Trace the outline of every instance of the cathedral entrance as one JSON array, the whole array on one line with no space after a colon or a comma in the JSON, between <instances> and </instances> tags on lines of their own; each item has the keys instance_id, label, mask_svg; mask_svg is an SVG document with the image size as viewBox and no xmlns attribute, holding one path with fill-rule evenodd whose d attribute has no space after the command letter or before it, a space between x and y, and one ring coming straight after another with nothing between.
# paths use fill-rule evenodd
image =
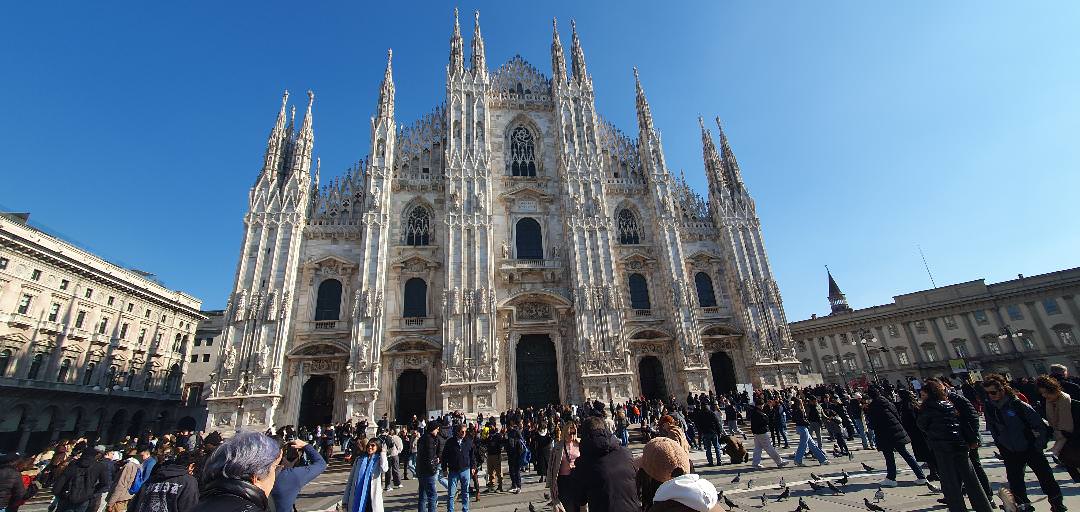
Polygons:
<instances>
[{"instance_id":1,"label":"cathedral entrance","mask_svg":"<svg viewBox=\"0 0 1080 512\"><path fill-rule=\"evenodd\" d=\"M312 375L302 388L300 410L296 427L306 426L310 428L319 425L331 423L333 414L335 387L334 379L328 375Z\"/></svg>"},{"instance_id":2,"label":"cathedral entrance","mask_svg":"<svg viewBox=\"0 0 1080 512\"><path fill-rule=\"evenodd\" d=\"M420 419L425 419L427 411L427 376L419 369L410 369L402 371L397 380L395 410L396 424L410 424L414 415Z\"/></svg>"},{"instance_id":3,"label":"cathedral entrance","mask_svg":"<svg viewBox=\"0 0 1080 512\"><path fill-rule=\"evenodd\" d=\"M713 352L710 358L710 367L717 395L724 395L733 396L736 389L736 380L734 364L730 356L725 351Z\"/></svg>"},{"instance_id":4,"label":"cathedral entrance","mask_svg":"<svg viewBox=\"0 0 1080 512\"><path fill-rule=\"evenodd\" d=\"M521 336L516 349L517 406L521 408L531 407L541 407L550 404L556 404L560 402L558 378L556 350L553 342L548 334L526 334Z\"/></svg>"},{"instance_id":5,"label":"cathedral entrance","mask_svg":"<svg viewBox=\"0 0 1080 512\"><path fill-rule=\"evenodd\" d=\"M641 359L639 363L639 374L641 393L646 399L663 399L667 394L666 384L664 376L662 364L656 356L646 356Z\"/></svg>"}]
</instances>

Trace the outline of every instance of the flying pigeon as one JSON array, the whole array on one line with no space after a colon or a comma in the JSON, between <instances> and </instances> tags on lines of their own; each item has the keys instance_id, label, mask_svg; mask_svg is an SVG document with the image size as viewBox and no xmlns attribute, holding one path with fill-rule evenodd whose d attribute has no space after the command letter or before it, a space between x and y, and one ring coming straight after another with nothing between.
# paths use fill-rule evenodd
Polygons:
<instances>
[{"instance_id":1,"label":"flying pigeon","mask_svg":"<svg viewBox=\"0 0 1080 512\"><path fill-rule=\"evenodd\" d=\"M735 509L740 508L737 503L734 502L725 496L724 499L725 505L730 509Z\"/></svg>"},{"instance_id":2,"label":"flying pigeon","mask_svg":"<svg viewBox=\"0 0 1080 512\"><path fill-rule=\"evenodd\" d=\"M809 511L810 509L802 497L800 497L798 506L795 512Z\"/></svg>"},{"instance_id":3,"label":"flying pigeon","mask_svg":"<svg viewBox=\"0 0 1080 512\"><path fill-rule=\"evenodd\" d=\"M928 481L927 481L926 485L929 491L935 493L941 493L941 490L935 486L934 485L934 484Z\"/></svg>"},{"instance_id":4,"label":"flying pigeon","mask_svg":"<svg viewBox=\"0 0 1080 512\"><path fill-rule=\"evenodd\" d=\"M885 494L882 488L880 486L875 493L874 498L875 498L875 502L879 502L885 498Z\"/></svg>"},{"instance_id":5,"label":"flying pigeon","mask_svg":"<svg viewBox=\"0 0 1080 512\"><path fill-rule=\"evenodd\" d=\"M829 489L835 494L844 494L842 490L841 490L830 481L826 481L826 484Z\"/></svg>"},{"instance_id":6,"label":"flying pigeon","mask_svg":"<svg viewBox=\"0 0 1080 512\"><path fill-rule=\"evenodd\" d=\"M737 474L731 481L731 483L739 483L741 480L741 471L737 473Z\"/></svg>"},{"instance_id":7,"label":"flying pigeon","mask_svg":"<svg viewBox=\"0 0 1080 512\"><path fill-rule=\"evenodd\" d=\"M809 484L814 491L820 491L823 487L819 485L812 481L809 482Z\"/></svg>"},{"instance_id":8,"label":"flying pigeon","mask_svg":"<svg viewBox=\"0 0 1080 512\"><path fill-rule=\"evenodd\" d=\"M791 494L791 491L789 487L785 487L783 492L777 497L775 501L779 502L785 500L789 498Z\"/></svg>"},{"instance_id":9,"label":"flying pigeon","mask_svg":"<svg viewBox=\"0 0 1080 512\"><path fill-rule=\"evenodd\" d=\"M872 503L868 499L864 497L864 503L867 508L872 511L877 512L884 512L885 509L879 506Z\"/></svg>"},{"instance_id":10,"label":"flying pigeon","mask_svg":"<svg viewBox=\"0 0 1080 512\"><path fill-rule=\"evenodd\" d=\"M876 471L875 468L872 467L864 463L861 463L862 467L865 471L870 472Z\"/></svg>"}]
</instances>

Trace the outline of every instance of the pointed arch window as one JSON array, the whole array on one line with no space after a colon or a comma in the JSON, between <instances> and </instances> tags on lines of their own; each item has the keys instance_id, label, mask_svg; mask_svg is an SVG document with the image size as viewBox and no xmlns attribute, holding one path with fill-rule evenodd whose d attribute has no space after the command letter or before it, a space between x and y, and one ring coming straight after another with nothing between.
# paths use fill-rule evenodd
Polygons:
<instances>
[{"instance_id":1,"label":"pointed arch window","mask_svg":"<svg viewBox=\"0 0 1080 512\"><path fill-rule=\"evenodd\" d=\"M641 235L640 226L634 213L626 208L622 208L618 214L617 223L620 243L626 245L636 245L641 243Z\"/></svg>"},{"instance_id":2,"label":"pointed arch window","mask_svg":"<svg viewBox=\"0 0 1080 512\"><path fill-rule=\"evenodd\" d=\"M542 233L540 225L535 219L527 217L519 220L516 225L516 239L517 259L528 259L539 260L544 258L542 237Z\"/></svg>"},{"instance_id":3,"label":"pointed arch window","mask_svg":"<svg viewBox=\"0 0 1080 512\"><path fill-rule=\"evenodd\" d=\"M704 272L699 272L695 274L695 282L699 307L716 307L716 300L712 280L708 274Z\"/></svg>"},{"instance_id":4,"label":"pointed arch window","mask_svg":"<svg viewBox=\"0 0 1080 512\"><path fill-rule=\"evenodd\" d=\"M403 317L410 318L422 318L427 316L426 306L427 298L427 284L422 278L412 278L406 281L404 288Z\"/></svg>"},{"instance_id":5,"label":"pointed arch window","mask_svg":"<svg viewBox=\"0 0 1080 512\"><path fill-rule=\"evenodd\" d=\"M628 286L630 294L631 308L641 310L650 310L651 306L646 278L642 275L637 273L633 273L628 276Z\"/></svg>"},{"instance_id":6,"label":"pointed arch window","mask_svg":"<svg viewBox=\"0 0 1080 512\"><path fill-rule=\"evenodd\" d=\"M316 304L315 321L328 320L338 320L340 317L340 313L342 286L341 282L335 279L326 279L319 286Z\"/></svg>"},{"instance_id":7,"label":"pointed arch window","mask_svg":"<svg viewBox=\"0 0 1080 512\"><path fill-rule=\"evenodd\" d=\"M407 214L404 222L403 237L403 241L405 245L414 246L426 246L430 244L431 230L431 213L425 206L417 205L410 209Z\"/></svg>"},{"instance_id":8,"label":"pointed arch window","mask_svg":"<svg viewBox=\"0 0 1080 512\"><path fill-rule=\"evenodd\" d=\"M537 173L534 138L531 132L523 126L518 126L511 132L510 141L510 158L508 158L511 176L535 177Z\"/></svg>"}]
</instances>

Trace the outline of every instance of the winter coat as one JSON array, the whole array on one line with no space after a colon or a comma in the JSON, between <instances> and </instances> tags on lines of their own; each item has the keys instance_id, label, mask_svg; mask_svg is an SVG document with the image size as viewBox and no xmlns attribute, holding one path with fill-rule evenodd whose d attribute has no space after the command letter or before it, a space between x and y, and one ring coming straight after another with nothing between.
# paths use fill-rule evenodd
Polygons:
<instances>
[{"instance_id":1,"label":"winter coat","mask_svg":"<svg viewBox=\"0 0 1080 512\"><path fill-rule=\"evenodd\" d=\"M797 407L793 407L792 410L791 417L796 427L802 426L803 427L808 427L809 423L806 414L805 409L801 409Z\"/></svg>"},{"instance_id":2,"label":"winter coat","mask_svg":"<svg viewBox=\"0 0 1080 512\"><path fill-rule=\"evenodd\" d=\"M893 451L906 444L910 443L910 439L905 430L899 413L893 404L882 397L872 400L868 410L867 417L875 436L877 449L882 452Z\"/></svg>"},{"instance_id":3,"label":"winter coat","mask_svg":"<svg viewBox=\"0 0 1080 512\"><path fill-rule=\"evenodd\" d=\"M925 462L931 461L934 457L928 446L925 435L919 428L917 424L917 413L913 403L901 402L897 404L897 409L900 415L901 423L911 442L912 453L917 460Z\"/></svg>"},{"instance_id":4,"label":"winter coat","mask_svg":"<svg viewBox=\"0 0 1080 512\"><path fill-rule=\"evenodd\" d=\"M465 437L459 440L455 438L448 441L444 447L441 458L441 466L451 474L458 473L467 469L475 468L476 463L473 457L473 438Z\"/></svg>"},{"instance_id":5,"label":"winter coat","mask_svg":"<svg viewBox=\"0 0 1080 512\"><path fill-rule=\"evenodd\" d=\"M806 418L808 422L813 423L822 423L822 412L820 406L816 403L812 404L806 404L805 407Z\"/></svg>"},{"instance_id":6,"label":"winter coat","mask_svg":"<svg viewBox=\"0 0 1080 512\"><path fill-rule=\"evenodd\" d=\"M416 474L420 476L431 476L436 474L439 465L438 460L441 455L443 446L443 442L440 436L433 436L429 433L425 433L418 442L418 452L416 464Z\"/></svg>"},{"instance_id":7,"label":"winter coat","mask_svg":"<svg viewBox=\"0 0 1080 512\"><path fill-rule=\"evenodd\" d=\"M205 488L201 492L199 502L191 512L269 512L269 499L263 491L250 482L234 479L219 478L208 482Z\"/></svg>"},{"instance_id":8,"label":"winter coat","mask_svg":"<svg viewBox=\"0 0 1080 512\"><path fill-rule=\"evenodd\" d=\"M1047 437L1047 430L1043 418L1030 406L1022 402L1014 396L1007 396L1002 403L991 400L985 404L985 413L987 426L999 448L1013 452L1026 452L1035 448L1041 449L1046 445Z\"/></svg>"},{"instance_id":9,"label":"winter coat","mask_svg":"<svg viewBox=\"0 0 1080 512\"><path fill-rule=\"evenodd\" d=\"M294 466L281 470L276 477L275 484L270 495L276 511L288 512L292 511L296 498L303 487L322 473L327 468L327 462L312 445L304 445L303 450L310 463L304 466Z\"/></svg>"},{"instance_id":10,"label":"winter coat","mask_svg":"<svg viewBox=\"0 0 1080 512\"><path fill-rule=\"evenodd\" d=\"M948 394L949 399L953 404L960 416L962 426L965 430L963 433L966 439L974 439L974 442L981 442L981 430L980 417L972 402L962 395L951 390Z\"/></svg>"},{"instance_id":11,"label":"winter coat","mask_svg":"<svg viewBox=\"0 0 1080 512\"><path fill-rule=\"evenodd\" d=\"M938 401L932 400L926 400L921 411L916 420L919 428L924 432L929 447L935 451L941 451L954 453L968 450L969 441L965 440L962 433L963 430L958 413L952 403L947 400Z\"/></svg>"},{"instance_id":12,"label":"winter coat","mask_svg":"<svg viewBox=\"0 0 1080 512\"><path fill-rule=\"evenodd\" d=\"M141 465L137 459L133 458L128 458L123 464L108 497L106 505L108 507L116 503L131 500L133 497L129 491L138 474Z\"/></svg>"},{"instance_id":13,"label":"winter coat","mask_svg":"<svg viewBox=\"0 0 1080 512\"><path fill-rule=\"evenodd\" d=\"M602 429L588 433L580 442L581 455L575 462L575 467L570 476L570 480L576 486L575 494L584 503L588 504L590 512L615 512L636 511L641 509L636 483L636 470L630 452L624 447L610 434Z\"/></svg>"},{"instance_id":14,"label":"winter coat","mask_svg":"<svg viewBox=\"0 0 1080 512\"><path fill-rule=\"evenodd\" d=\"M763 434L767 434L769 431L769 417L759 406L751 406L748 410L751 426L751 432L756 435Z\"/></svg>"},{"instance_id":15,"label":"winter coat","mask_svg":"<svg viewBox=\"0 0 1080 512\"><path fill-rule=\"evenodd\" d=\"M137 494L128 506L128 512L189 512L196 506L199 500L199 488L197 480L189 474L187 465L168 464L159 466L157 471L151 476L150 480L144 483Z\"/></svg>"},{"instance_id":16,"label":"winter coat","mask_svg":"<svg viewBox=\"0 0 1080 512\"><path fill-rule=\"evenodd\" d=\"M383 476L389 469L389 467L385 451L381 451L377 455L379 459L374 465L370 479L368 494L368 501L371 505L371 512L383 512ZM352 510L352 500L356 498L354 495L354 489L358 476L358 469L361 461L366 460L366 457L358 457L354 463L344 489L344 494L341 506L341 510L346 511ZM279 512L290 512L288 511L276 511Z\"/></svg>"},{"instance_id":17,"label":"winter coat","mask_svg":"<svg viewBox=\"0 0 1080 512\"><path fill-rule=\"evenodd\" d=\"M716 434L722 431L722 427L714 414L709 410L702 408L695 411L693 415L693 420L699 431L704 435L711 435Z\"/></svg>"},{"instance_id":18,"label":"winter coat","mask_svg":"<svg viewBox=\"0 0 1080 512\"><path fill-rule=\"evenodd\" d=\"M96 495L101 487L110 481L109 469L104 463L97 461L93 455L83 455L78 459L68 464L64 470L53 483L52 490L53 494L58 497L58 509L62 510L71 503L64 496L65 487L72 478L78 478L81 473L87 473L89 477L90 488L94 489Z\"/></svg>"},{"instance_id":19,"label":"winter coat","mask_svg":"<svg viewBox=\"0 0 1080 512\"><path fill-rule=\"evenodd\" d=\"M10 512L15 512L18 508L17 504L21 501L25 493L25 488L23 484L22 476L18 470L12 465L6 465L0 468L0 509Z\"/></svg>"}]
</instances>

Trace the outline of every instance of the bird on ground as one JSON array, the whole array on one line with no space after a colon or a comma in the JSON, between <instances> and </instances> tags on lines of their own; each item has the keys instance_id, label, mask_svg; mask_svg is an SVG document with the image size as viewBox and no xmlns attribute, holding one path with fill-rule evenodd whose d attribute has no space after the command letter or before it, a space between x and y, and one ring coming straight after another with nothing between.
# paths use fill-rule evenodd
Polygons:
<instances>
[{"instance_id":1,"label":"bird on ground","mask_svg":"<svg viewBox=\"0 0 1080 512\"><path fill-rule=\"evenodd\" d=\"M789 498L791 494L791 490L790 487L785 487L783 492L774 500L778 502L785 500Z\"/></svg>"},{"instance_id":2,"label":"bird on ground","mask_svg":"<svg viewBox=\"0 0 1080 512\"><path fill-rule=\"evenodd\" d=\"M836 480L839 484L843 485L847 485L849 481L849 476L845 473L840 479Z\"/></svg>"},{"instance_id":3,"label":"bird on ground","mask_svg":"<svg viewBox=\"0 0 1080 512\"><path fill-rule=\"evenodd\" d=\"M724 499L725 505L730 509L735 509L740 508L737 503L734 502L725 496Z\"/></svg>"},{"instance_id":4,"label":"bird on ground","mask_svg":"<svg viewBox=\"0 0 1080 512\"><path fill-rule=\"evenodd\" d=\"M863 471L871 472L876 471L875 468L874 468L870 466L865 463L861 463L862 467L865 470Z\"/></svg>"},{"instance_id":5,"label":"bird on ground","mask_svg":"<svg viewBox=\"0 0 1080 512\"><path fill-rule=\"evenodd\" d=\"M782 476L779 481L778 487L776 488L781 489L782 489L786 487L785 480L783 476Z\"/></svg>"},{"instance_id":6,"label":"bird on ground","mask_svg":"<svg viewBox=\"0 0 1080 512\"><path fill-rule=\"evenodd\" d=\"M874 498L876 503L886 498L883 490L880 486L875 493Z\"/></svg>"},{"instance_id":7,"label":"bird on ground","mask_svg":"<svg viewBox=\"0 0 1080 512\"><path fill-rule=\"evenodd\" d=\"M810 474L812 480L814 481L818 481L822 480L821 478L812 472Z\"/></svg>"},{"instance_id":8,"label":"bird on ground","mask_svg":"<svg viewBox=\"0 0 1080 512\"><path fill-rule=\"evenodd\" d=\"M751 489L753 485L754 480L753 479L749 479L746 484L746 488L749 489Z\"/></svg>"},{"instance_id":9,"label":"bird on ground","mask_svg":"<svg viewBox=\"0 0 1080 512\"><path fill-rule=\"evenodd\" d=\"M795 512L809 511L810 509L802 497L800 497L798 506Z\"/></svg>"},{"instance_id":10,"label":"bird on ground","mask_svg":"<svg viewBox=\"0 0 1080 512\"><path fill-rule=\"evenodd\" d=\"M884 512L885 509L879 506L872 503L868 499L864 497L864 503L867 508L872 511L877 512Z\"/></svg>"},{"instance_id":11,"label":"bird on ground","mask_svg":"<svg viewBox=\"0 0 1080 512\"><path fill-rule=\"evenodd\" d=\"M738 472L736 476L731 480L731 483L739 483L741 480L741 472Z\"/></svg>"},{"instance_id":12,"label":"bird on ground","mask_svg":"<svg viewBox=\"0 0 1080 512\"><path fill-rule=\"evenodd\" d=\"M844 494L843 491L836 486L830 481L826 481L826 484L829 489L835 494Z\"/></svg>"},{"instance_id":13,"label":"bird on ground","mask_svg":"<svg viewBox=\"0 0 1080 512\"><path fill-rule=\"evenodd\" d=\"M532 502L529 502L528 504L528 508L529 512L536 512L536 510Z\"/></svg>"},{"instance_id":14,"label":"bird on ground","mask_svg":"<svg viewBox=\"0 0 1080 512\"><path fill-rule=\"evenodd\" d=\"M759 498L761 502L761 507L765 507L768 503L768 499L764 492L762 493Z\"/></svg>"},{"instance_id":15,"label":"bird on ground","mask_svg":"<svg viewBox=\"0 0 1080 512\"><path fill-rule=\"evenodd\" d=\"M819 485L812 481L809 482L809 484L814 491L820 491L823 487Z\"/></svg>"},{"instance_id":16,"label":"bird on ground","mask_svg":"<svg viewBox=\"0 0 1080 512\"><path fill-rule=\"evenodd\" d=\"M935 486L934 485L934 484L928 481L927 481L926 485L929 491L935 493L940 493L941 491L940 489Z\"/></svg>"}]
</instances>

